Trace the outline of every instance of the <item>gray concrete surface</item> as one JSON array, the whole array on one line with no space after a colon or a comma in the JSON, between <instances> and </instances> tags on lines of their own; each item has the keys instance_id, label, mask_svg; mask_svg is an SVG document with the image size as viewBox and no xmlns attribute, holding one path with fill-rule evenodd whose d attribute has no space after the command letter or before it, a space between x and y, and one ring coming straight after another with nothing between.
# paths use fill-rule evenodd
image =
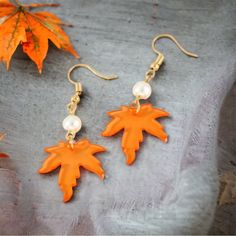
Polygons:
<instances>
[{"instance_id":1,"label":"gray concrete surface","mask_svg":"<svg viewBox=\"0 0 236 236\"><path fill-rule=\"evenodd\" d=\"M217 0L208 1L200 0L161 0L157 1L145 0L68 0L59 2L64 6L56 9L46 9L54 12L65 21L74 24L74 28L65 29L82 58L81 62L91 64L102 72L118 74L121 79L109 82L100 80L83 71L76 73L83 77L84 95L77 114L81 117L84 127L80 136L107 147L109 151L99 156L106 171L106 178L103 183L94 175L84 171L72 201L67 204L62 203L62 195L57 185L57 172L44 176L36 173L46 155L43 151L43 147L53 145L63 138L65 134L60 123L66 115L66 106L74 89L66 80L67 69L78 61L69 55L51 47L44 65L43 75L39 75L34 64L19 49L15 55L9 73L2 67L0 82L0 123L1 131L9 134L1 148L12 156L9 160L0 160L0 234L169 234L207 234L214 219L218 189L218 178L217 169L218 157L217 138L222 102L235 81L236 26L236 1L232 0L225 1ZM157 34L171 32L187 48L200 55L199 59L192 59L185 56L168 40L161 40L159 46L166 56L166 63L152 83L153 94L150 100L155 106L164 107L173 117L162 121L170 138L169 143L165 145L147 134L136 161L132 167L125 166L123 154L120 147L120 135L113 138L103 138L99 135L109 119L104 112L117 108L122 104L128 104L132 99L131 90L134 83L142 79L149 65L155 57L150 47L151 40ZM235 101L229 109L235 109Z\"/></svg>"}]
</instances>

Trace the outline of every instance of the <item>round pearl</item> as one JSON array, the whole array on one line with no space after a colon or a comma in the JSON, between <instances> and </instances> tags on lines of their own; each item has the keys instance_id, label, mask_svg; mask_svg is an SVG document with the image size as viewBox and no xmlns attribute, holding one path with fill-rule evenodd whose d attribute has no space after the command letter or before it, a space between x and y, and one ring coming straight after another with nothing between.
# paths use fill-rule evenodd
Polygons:
<instances>
[{"instance_id":1,"label":"round pearl","mask_svg":"<svg viewBox=\"0 0 236 236\"><path fill-rule=\"evenodd\" d=\"M77 116L73 115L69 115L63 120L62 124L64 129L68 131L73 131L77 132L81 129L82 125L81 119Z\"/></svg>"},{"instance_id":2,"label":"round pearl","mask_svg":"<svg viewBox=\"0 0 236 236\"><path fill-rule=\"evenodd\" d=\"M134 96L139 97L141 99L146 99L150 97L152 90L150 84L144 81L141 81L137 82L134 86L132 91Z\"/></svg>"}]
</instances>

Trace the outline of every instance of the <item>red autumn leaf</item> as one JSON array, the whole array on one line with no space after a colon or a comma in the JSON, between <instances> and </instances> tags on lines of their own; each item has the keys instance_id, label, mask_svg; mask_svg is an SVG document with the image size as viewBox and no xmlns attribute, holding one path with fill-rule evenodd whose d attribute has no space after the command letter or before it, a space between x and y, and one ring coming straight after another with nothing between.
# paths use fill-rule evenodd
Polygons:
<instances>
[{"instance_id":1,"label":"red autumn leaf","mask_svg":"<svg viewBox=\"0 0 236 236\"><path fill-rule=\"evenodd\" d=\"M0 153L0 158L8 158L9 156L8 155L4 153ZM3 140L3 139L5 135L1 133L0 134L0 141Z\"/></svg>"},{"instance_id":2,"label":"red autumn leaf","mask_svg":"<svg viewBox=\"0 0 236 236\"><path fill-rule=\"evenodd\" d=\"M60 166L60 170L58 183L61 189L64 194L64 203L70 200L73 194L73 189L77 184L76 179L80 179L80 166L98 175L102 180L104 177L104 170L102 169L100 161L95 158L94 154L99 152L103 152L106 150L101 146L92 144L87 140L81 140L73 145L73 147L67 142L61 142L56 146L46 148L45 151L49 153L50 155L44 162L42 166L39 170L39 173L42 174L48 173L54 170Z\"/></svg>"},{"instance_id":3,"label":"red autumn leaf","mask_svg":"<svg viewBox=\"0 0 236 236\"><path fill-rule=\"evenodd\" d=\"M8 155L4 153L0 153L0 158L8 158L9 156Z\"/></svg>"},{"instance_id":4,"label":"red autumn leaf","mask_svg":"<svg viewBox=\"0 0 236 236\"><path fill-rule=\"evenodd\" d=\"M19 44L21 44L24 51L37 66L40 73L42 72L43 62L47 54L48 48L48 41L50 40L57 48L62 49L70 53L77 58L79 58L79 56L72 46L68 36L62 29L61 26L63 23L58 17L51 13L47 12L30 12L29 10L33 8L45 6L58 6L58 4L32 4L26 5L16 4L16 5L12 3L8 0L0 0L0 60L4 62L8 69L10 65L10 61L15 51Z\"/></svg>"},{"instance_id":5,"label":"red autumn leaf","mask_svg":"<svg viewBox=\"0 0 236 236\"><path fill-rule=\"evenodd\" d=\"M129 166L133 163L136 157L135 151L139 150L139 143L143 141L143 130L150 134L160 139L164 142L167 142L167 134L163 130L163 128L161 124L154 119L162 117L166 117L170 115L163 110L154 107L150 104L145 104L140 106L140 111L136 114L136 108L132 108L128 106L122 106L120 110L108 112L108 115L112 117L112 121L108 124L106 128L102 134L104 136L112 136L119 132L119 131L124 130L124 133L122 139L122 148L126 156L126 162Z\"/></svg>"}]
</instances>

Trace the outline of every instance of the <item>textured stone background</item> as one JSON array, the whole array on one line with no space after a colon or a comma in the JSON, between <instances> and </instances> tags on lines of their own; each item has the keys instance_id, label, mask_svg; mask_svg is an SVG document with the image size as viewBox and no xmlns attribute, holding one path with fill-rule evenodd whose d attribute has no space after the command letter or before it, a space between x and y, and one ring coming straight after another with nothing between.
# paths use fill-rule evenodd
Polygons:
<instances>
[{"instance_id":1,"label":"textured stone background","mask_svg":"<svg viewBox=\"0 0 236 236\"><path fill-rule=\"evenodd\" d=\"M95 78L84 70L74 73L83 77L84 95L78 111L84 125L80 137L87 137L96 143L106 146L109 152L98 156L106 171L106 178L103 183L94 175L84 171L75 192L73 200L67 204L62 203L62 195L57 185L57 173L41 176L36 173L46 155L43 151L43 147L53 145L63 138L65 134L60 123L66 115L66 106L74 89L66 80L67 69L78 61L71 56L58 50L52 46L45 61L43 75L39 75L34 64L19 49L12 60L12 69L8 72L2 67L0 82L0 122L1 132L6 132L8 136L1 148L12 156L10 160L0 160L0 234L198 234L207 233L211 227L211 233L234 233L235 211L232 207L218 208L215 216L215 212L218 189L217 165L220 158L220 168L227 168L223 160L235 158L236 108L235 88L229 92L235 82L236 42L236 1L206 0L161 0L157 1L145 0L61 0L62 7L49 10L54 12L67 22L74 24L74 28L65 29L82 57L80 61L92 65L102 72L119 74L120 79L108 82ZM166 62L160 71L157 78L152 82L153 94L150 100L155 106L163 107L172 114L172 118L162 120L170 137L169 143L165 145L147 134L136 161L132 167L126 167L120 145L121 134L114 138L103 138L99 135L109 118L105 115L106 111L118 108L122 104L127 104L132 100L131 89L135 82L142 79L149 65L155 57L150 47L152 38L157 34L171 32L188 49L200 55L198 59L188 58L179 51L173 43L167 40L160 41L159 46L166 56ZM221 111L223 100L228 93L227 98ZM217 135L221 143L217 146Z\"/></svg>"}]
</instances>

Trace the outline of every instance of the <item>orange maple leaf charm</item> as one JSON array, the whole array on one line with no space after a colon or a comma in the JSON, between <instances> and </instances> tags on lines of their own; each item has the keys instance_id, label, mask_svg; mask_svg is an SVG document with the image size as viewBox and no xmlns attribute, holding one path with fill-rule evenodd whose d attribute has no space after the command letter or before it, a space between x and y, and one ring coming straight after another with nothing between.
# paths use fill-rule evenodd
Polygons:
<instances>
[{"instance_id":1,"label":"orange maple leaf charm","mask_svg":"<svg viewBox=\"0 0 236 236\"><path fill-rule=\"evenodd\" d=\"M8 158L9 156L8 155L4 153L0 153L0 158ZM0 141L3 140L3 139L5 135L2 133L0 133Z\"/></svg>"},{"instance_id":2,"label":"orange maple leaf charm","mask_svg":"<svg viewBox=\"0 0 236 236\"><path fill-rule=\"evenodd\" d=\"M104 177L104 171L102 168L100 161L95 158L93 154L100 152L104 152L105 148L99 145L91 144L88 140L84 139L74 144L73 147L67 142L61 142L56 146L45 148L45 151L49 153L50 155L44 162L42 166L39 170L39 173L42 174L48 173L54 170L60 166L60 169L58 183L61 189L64 194L64 203L70 200L73 194L73 189L77 184L76 179L80 179L80 166L98 175L102 180Z\"/></svg>"},{"instance_id":3,"label":"orange maple leaf charm","mask_svg":"<svg viewBox=\"0 0 236 236\"><path fill-rule=\"evenodd\" d=\"M36 4L22 5L20 4L16 5L12 4L9 0L0 0L0 60L4 62L8 70L12 56L19 44L21 44L25 53L34 61L37 66L40 73L42 72L43 62L47 54L48 48L48 41L50 40L57 48L62 49L72 54L77 58L79 58L79 56L72 46L68 36L66 34L59 26L64 24L58 17L51 13L47 12L29 12L28 10L32 8L44 6L58 6L58 4Z\"/></svg>"},{"instance_id":4,"label":"orange maple leaf charm","mask_svg":"<svg viewBox=\"0 0 236 236\"><path fill-rule=\"evenodd\" d=\"M125 154L126 158L126 162L129 166L135 161L136 155L135 151L139 150L139 143L143 142L143 130L154 136L160 139L164 142L167 142L168 138L167 134L163 130L163 128L161 124L154 119L162 117L166 117L170 114L163 110L154 107L150 104L144 104L140 106L140 111L136 114L136 108L132 108L129 106L122 106L121 110L117 110L109 112L108 113L113 119L107 126L105 130L103 131L102 136L112 136L119 132L119 131L124 130L124 133L122 139L122 148Z\"/></svg>"}]
</instances>

